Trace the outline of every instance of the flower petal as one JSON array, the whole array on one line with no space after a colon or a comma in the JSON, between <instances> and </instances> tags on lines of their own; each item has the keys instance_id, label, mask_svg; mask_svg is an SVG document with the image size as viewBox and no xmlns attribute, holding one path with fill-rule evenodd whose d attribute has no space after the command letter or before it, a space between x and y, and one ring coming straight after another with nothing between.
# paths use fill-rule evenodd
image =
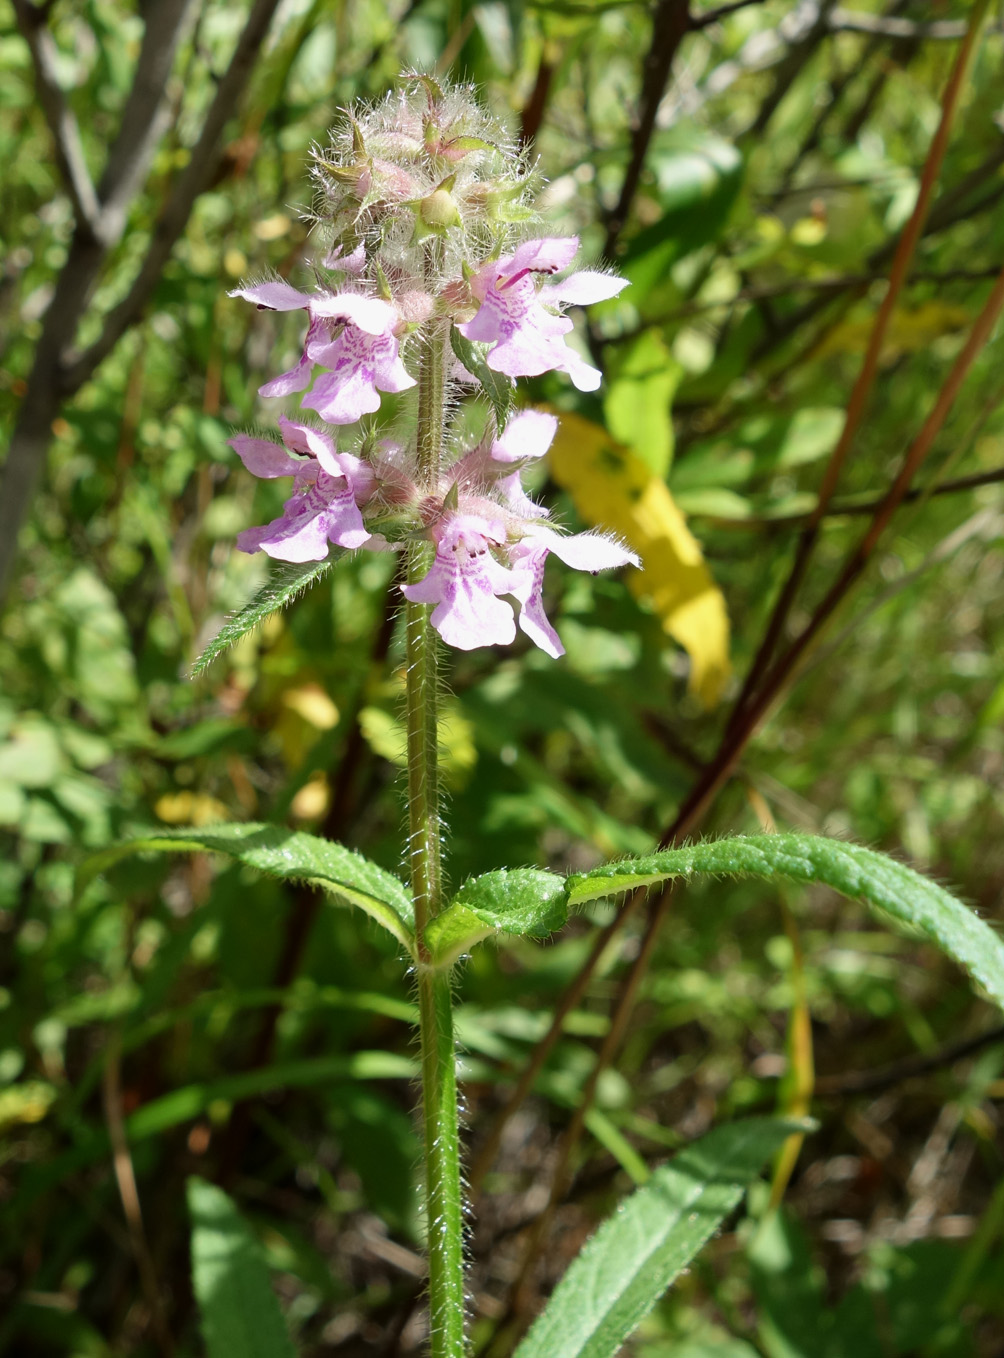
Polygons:
<instances>
[{"instance_id":1,"label":"flower petal","mask_svg":"<svg viewBox=\"0 0 1004 1358\"><path fill-rule=\"evenodd\" d=\"M313 316L350 322L368 335L380 335L391 334L399 319L396 309L389 303L378 298L373 298L351 293L320 294L311 299L311 312Z\"/></svg>"},{"instance_id":2,"label":"flower petal","mask_svg":"<svg viewBox=\"0 0 1004 1358\"><path fill-rule=\"evenodd\" d=\"M498 273L509 276L526 270L551 274L567 267L572 261L579 248L579 237L544 238L523 242L510 257L499 261Z\"/></svg>"},{"instance_id":3,"label":"flower petal","mask_svg":"<svg viewBox=\"0 0 1004 1358\"><path fill-rule=\"evenodd\" d=\"M554 438L558 424L557 417L542 411L525 410L515 415L507 424L503 433L492 442L491 455L495 461L510 462L539 458L546 454Z\"/></svg>"},{"instance_id":4,"label":"flower petal","mask_svg":"<svg viewBox=\"0 0 1004 1358\"><path fill-rule=\"evenodd\" d=\"M588 532L572 535L562 535L547 527L534 525L529 531L529 537L554 554L572 568L592 572L620 567L626 565L640 566L640 560L637 555L614 538L600 533Z\"/></svg>"},{"instance_id":5,"label":"flower petal","mask_svg":"<svg viewBox=\"0 0 1004 1358\"><path fill-rule=\"evenodd\" d=\"M561 302L570 305L587 305L614 297L626 287L629 280L612 275L593 271L579 271L556 283L543 285L539 294L542 301Z\"/></svg>"},{"instance_id":6,"label":"flower petal","mask_svg":"<svg viewBox=\"0 0 1004 1358\"><path fill-rule=\"evenodd\" d=\"M247 435L238 435L228 441L229 445L234 448L244 465L253 475L266 479L272 479L285 476L295 476L303 467L303 463L277 444Z\"/></svg>"},{"instance_id":7,"label":"flower petal","mask_svg":"<svg viewBox=\"0 0 1004 1358\"><path fill-rule=\"evenodd\" d=\"M315 297L300 291L283 280L269 280L258 284L238 288L227 293L231 297L240 297L253 303L261 308L279 311L286 311L309 308Z\"/></svg>"}]
</instances>

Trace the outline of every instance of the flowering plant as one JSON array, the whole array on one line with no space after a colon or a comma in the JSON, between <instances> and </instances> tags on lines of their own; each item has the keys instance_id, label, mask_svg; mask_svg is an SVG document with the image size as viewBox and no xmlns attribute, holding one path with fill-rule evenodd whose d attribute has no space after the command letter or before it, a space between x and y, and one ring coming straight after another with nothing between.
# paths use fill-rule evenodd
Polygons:
<instances>
[{"instance_id":1,"label":"flowering plant","mask_svg":"<svg viewBox=\"0 0 1004 1358\"><path fill-rule=\"evenodd\" d=\"M521 476L547 453L558 427L555 415L513 406L515 378L563 372L580 391L595 390L601 375L567 340L574 324L563 309L614 297L625 284L607 271L571 270L579 241L545 235L533 208L534 175L525 158L464 88L445 89L422 75L375 107L352 114L314 162L323 253L307 290L277 278L248 283L234 294L266 311L305 313L302 352L292 367L260 388L265 400L301 394L302 416L278 415L278 440L243 433L230 441L247 470L263 480L291 478L292 492L276 520L241 532L237 546L291 564L292 575L251 603L208 648L202 666L318 573L333 547L399 554L406 649L408 884L338 844L273 825L238 824L160 832L104 852L93 871L134 850L212 849L260 871L322 887L338 902L364 910L396 939L414 972L420 1034L430 1348L434 1358L462 1358L466 1352L463 1213L450 969L482 939L510 934L541 938L563 925L571 909L629 892L618 924L651 887L702 873L824 883L909 924L964 966L987 992L1004 1006L1004 942L947 892L893 861L849 843L778 833L684 845L674 829L648 857L607 864L568 878L539 868L500 869L466 881L451 895L444 887L439 779L440 639L461 650L515 641L517 628L551 657L562 655L561 641L545 611L542 586L549 555L586 572L640 564L628 547L598 530L568 534L528 495ZM782 1189L807 1126L803 1121L752 1119L716 1129L655 1172L583 1248L517 1350L517 1358L610 1358L738 1202L769 1157L788 1142L774 1181ZM486 428L468 447L457 435L459 398L466 392L485 397ZM227 1212L208 1184L192 1192L193 1211ZM561 1169L534 1239L541 1240L566 1183ZM388 396L401 398L390 430L372 420ZM594 1071L594 1081L622 1031L615 1019ZM582 1108L572 1118L563 1167L586 1116ZM651 914L641 963L661 918L663 894ZM543 1062L567 1010L559 1013L539 1050ZM523 1317L516 1305L504 1339L519 1338ZM216 1272L201 1301L213 1306Z\"/></svg>"},{"instance_id":2,"label":"flowering plant","mask_svg":"<svg viewBox=\"0 0 1004 1358\"><path fill-rule=\"evenodd\" d=\"M247 284L232 293L264 309L307 313L302 354L292 369L260 387L266 399L309 390L301 404L327 426L352 426L380 409L383 396L420 388L418 437L399 443L360 432L353 452L336 451L335 431L279 417L282 446L242 434L231 441L248 470L260 477L293 477L293 491L279 519L241 534L239 548L295 563L325 559L330 545L381 551L423 540L434 550L424 573L413 570L401 592L413 603L434 605L430 623L449 644L462 650L514 641L517 626L506 596L517 602L519 628L553 657L564 651L542 605L544 563L551 552L576 569L595 571L639 562L637 556L610 537L593 532L568 536L545 524L549 513L525 494L520 473L547 452L558 424L553 416L528 410L509 418L514 378L561 370L583 391L597 387L601 374L565 342L573 323L561 309L614 297L626 282L604 272L579 271L550 282L572 266L579 240L533 236L533 175L525 159L464 89L447 92L425 77L347 124L330 148L314 157L323 221L333 235L310 292L276 279ZM483 438L469 451L450 446L449 405L456 392L488 390L494 411Z\"/></svg>"}]
</instances>

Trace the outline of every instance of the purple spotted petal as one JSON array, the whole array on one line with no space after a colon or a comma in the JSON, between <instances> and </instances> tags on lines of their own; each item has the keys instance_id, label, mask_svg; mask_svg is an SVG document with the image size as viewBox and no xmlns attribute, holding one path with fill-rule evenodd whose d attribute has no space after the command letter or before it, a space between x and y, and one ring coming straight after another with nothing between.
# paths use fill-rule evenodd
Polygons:
<instances>
[{"instance_id":1,"label":"purple spotted petal","mask_svg":"<svg viewBox=\"0 0 1004 1358\"><path fill-rule=\"evenodd\" d=\"M250 553L261 550L276 559L299 563L325 559L330 542L351 549L364 545L369 537L351 489L344 477L331 477L319 471L316 482L286 501L282 515L264 527L247 529L237 537L238 550Z\"/></svg>"},{"instance_id":2,"label":"purple spotted petal","mask_svg":"<svg viewBox=\"0 0 1004 1358\"><path fill-rule=\"evenodd\" d=\"M410 601L435 605L430 621L447 643L459 649L468 650L487 645L511 643L515 637L515 622L512 609L497 596L512 592L511 573L491 556L490 546L497 529L487 521L473 515L456 515L442 531L432 567L422 581L401 588Z\"/></svg>"},{"instance_id":3,"label":"purple spotted petal","mask_svg":"<svg viewBox=\"0 0 1004 1358\"><path fill-rule=\"evenodd\" d=\"M511 592L520 604L519 626L531 640L548 654L556 658L565 652L560 640L544 611L542 593L545 561L551 551L572 568L593 572L629 564L640 565L638 557L614 539L597 533L585 533L569 536L562 535L545 526L536 524L528 529L527 536L511 549Z\"/></svg>"},{"instance_id":4,"label":"purple spotted petal","mask_svg":"<svg viewBox=\"0 0 1004 1358\"><path fill-rule=\"evenodd\" d=\"M327 344L316 344L307 349L311 359L332 370L316 380L310 395L302 401L303 408L316 410L323 420L333 424L349 424L380 408L379 391L397 392L415 385L415 379L410 376L399 358L397 338L393 334L369 335L353 325L347 325L336 339Z\"/></svg>"}]
</instances>

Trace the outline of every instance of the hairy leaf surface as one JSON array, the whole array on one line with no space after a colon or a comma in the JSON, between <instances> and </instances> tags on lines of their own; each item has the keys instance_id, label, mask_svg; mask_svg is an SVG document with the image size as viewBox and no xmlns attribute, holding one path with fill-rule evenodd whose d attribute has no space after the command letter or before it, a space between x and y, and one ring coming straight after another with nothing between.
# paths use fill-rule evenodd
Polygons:
<instances>
[{"instance_id":1,"label":"hairy leaf surface","mask_svg":"<svg viewBox=\"0 0 1004 1358\"><path fill-rule=\"evenodd\" d=\"M806 1124L765 1119L754 1119L718 1128L677 1155L670 1164L657 1170L646 1184L631 1195L584 1246L556 1288L546 1308L518 1348L514 1358L611 1358L739 1201L745 1189L771 1155L793 1131L806 1131Z\"/></svg>"},{"instance_id":2,"label":"hairy leaf surface","mask_svg":"<svg viewBox=\"0 0 1004 1358\"><path fill-rule=\"evenodd\" d=\"M1004 1004L1004 942L977 914L937 884L887 856L861 846L834 839L792 834L772 834L707 841L601 867L568 879L569 907L631 889L656 885L671 878L706 874L792 880L803 883L822 882L852 899L860 899L901 924L925 936L967 971L1002 1008Z\"/></svg>"},{"instance_id":3,"label":"hairy leaf surface","mask_svg":"<svg viewBox=\"0 0 1004 1358\"><path fill-rule=\"evenodd\" d=\"M333 558L299 564L281 564L272 577L242 609L229 617L192 666L191 677L199 677L224 652L257 627L269 616L285 606L332 568Z\"/></svg>"},{"instance_id":4,"label":"hairy leaf surface","mask_svg":"<svg viewBox=\"0 0 1004 1358\"><path fill-rule=\"evenodd\" d=\"M97 875L131 853L214 851L265 873L288 881L303 881L322 888L340 903L358 906L392 933L411 952L414 946L414 915L410 895L401 880L342 845L299 831L257 823L225 823L206 828L190 828L160 831L108 849L87 860L78 873L78 891Z\"/></svg>"},{"instance_id":5,"label":"hairy leaf surface","mask_svg":"<svg viewBox=\"0 0 1004 1358\"><path fill-rule=\"evenodd\" d=\"M453 352L466 369L480 382L485 393L489 398L495 411L498 433L502 432L512 410L514 402L514 388L512 379L490 368L486 361L483 348L465 338L455 326L451 326L450 336Z\"/></svg>"},{"instance_id":6,"label":"hairy leaf surface","mask_svg":"<svg viewBox=\"0 0 1004 1358\"><path fill-rule=\"evenodd\" d=\"M541 938L562 927L567 918L564 879L553 873L536 869L500 869L470 880L460 890L446 909L428 924L424 934L434 962L438 965L450 963L476 943L494 934L510 934Z\"/></svg>"}]
</instances>

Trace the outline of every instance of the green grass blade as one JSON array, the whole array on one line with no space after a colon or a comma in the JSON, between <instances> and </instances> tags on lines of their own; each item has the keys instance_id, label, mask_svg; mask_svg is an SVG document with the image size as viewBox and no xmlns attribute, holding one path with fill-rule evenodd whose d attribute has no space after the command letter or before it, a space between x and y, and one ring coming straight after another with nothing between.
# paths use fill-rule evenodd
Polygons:
<instances>
[{"instance_id":1,"label":"green grass blade","mask_svg":"<svg viewBox=\"0 0 1004 1358\"><path fill-rule=\"evenodd\" d=\"M110 847L85 861L78 872L77 893L95 876L130 854L145 852L183 852L206 851L220 853L257 870L288 881L299 881L318 886L340 903L358 906L392 933L410 953L414 952L414 913L409 891L399 879L343 845L302 832L260 823L224 823L203 829L191 828L158 831L138 839Z\"/></svg>"},{"instance_id":2,"label":"green grass blade","mask_svg":"<svg viewBox=\"0 0 1004 1358\"><path fill-rule=\"evenodd\" d=\"M775 834L708 841L604 866L568 879L569 907L639 887L653 886L675 877L691 878L698 875L743 876L824 884L853 899L861 900L896 922L923 935L964 969L998 1005L1004 1008L1004 942L992 928L943 888L885 855L841 840L791 834Z\"/></svg>"},{"instance_id":3,"label":"green grass blade","mask_svg":"<svg viewBox=\"0 0 1004 1358\"><path fill-rule=\"evenodd\" d=\"M329 558L322 561L299 564L284 564L277 569L269 580L241 610L229 617L192 666L191 674L193 678L200 676L220 655L261 624L268 616L284 607L327 572L333 566L333 559Z\"/></svg>"},{"instance_id":4,"label":"green grass blade","mask_svg":"<svg viewBox=\"0 0 1004 1358\"><path fill-rule=\"evenodd\" d=\"M219 1188L195 1177L188 1180L187 1197L193 1228L191 1243L193 1289L199 1305L207 1358L295 1358L295 1353L258 1243L231 1199Z\"/></svg>"},{"instance_id":5,"label":"green grass blade","mask_svg":"<svg viewBox=\"0 0 1004 1358\"><path fill-rule=\"evenodd\" d=\"M678 1154L670 1164L657 1170L643 1187L634 1192L586 1243L558 1285L547 1306L517 1350L514 1358L612 1358L669 1286L741 1200L746 1187L791 1132L806 1130L806 1124L764 1119L753 1119L716 1129Z\"/></svg>"}]
</instances>

